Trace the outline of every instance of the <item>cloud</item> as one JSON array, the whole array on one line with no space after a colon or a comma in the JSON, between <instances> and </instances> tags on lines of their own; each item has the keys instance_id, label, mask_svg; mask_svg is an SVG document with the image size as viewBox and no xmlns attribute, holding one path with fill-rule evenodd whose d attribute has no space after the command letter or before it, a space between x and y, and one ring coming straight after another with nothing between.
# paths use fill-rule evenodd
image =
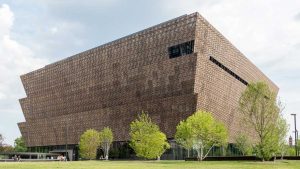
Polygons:
<instances>
[{"instance_id":1,"label":"cloud","mask_svg":"<svg viewBox=\"0 0 300 169\"><path fill-rule=\"evenodd\" d=\"M296 15L295 16L295 20L300 21L300 12Z\"/></svg>"},{"instance_id":2,"label":"cloud","mask_svg":"<svg viewBox=\"0 0 300 169\"><path fill-rule=\"evenodd\" d=\"M8 5L5 4L1 6L0 17L1 22L0 23L0 37L2 37L7 34L9 33L10 29L11 25L12 27L13 21L14 19L13 14L10 10Z\"/></svg>"},{"instance_id":3,"label":"cloud","mask_svg":"<svg viewBox=\"0 0 300 169\"><path fill-rule=\"evenodd\" d=\"M27 47L21 44L17 41L11 38L11 34L13 26L14 20L14 15L9 6L5 4L0 6L0 73L0 117L0 133L6 135L7 142L12 143L12 140L16 138L18 134L13 130L17 127L16 123L21 121L23 117L20 107L18 103L18 99L25 97L25 95L19 76L30 71L41 67L48 62L46 59L42 59L35 57L33 52ZM13 135L9 133L13 131Z\"/></svg>"}]
</instances>

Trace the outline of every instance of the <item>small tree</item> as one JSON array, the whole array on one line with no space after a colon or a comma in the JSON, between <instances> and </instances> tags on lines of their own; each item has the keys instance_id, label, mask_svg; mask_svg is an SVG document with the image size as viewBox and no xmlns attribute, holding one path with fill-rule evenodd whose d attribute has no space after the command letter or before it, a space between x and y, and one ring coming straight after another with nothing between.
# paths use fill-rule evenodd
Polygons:
<instances>
[{"instance_id":1,"label":"small tree","mask_svg":"<svg viewBox=\"0 0 300 169\"><path fill-rule=\"evenodd\" d=\"M289 129L289 128L285 119L281 116L282 117L278 118L277 126L278 146L278 152L279 152L281 156L281 160L283 160L283 156L287 153L288 149L287 145L286 144L286 139L287 133Z\"/></svg>"},{"instance_id":2,"label":"small tree","mask_svg":"<svg viewBox=\"0 0 300 169\"><path fill-rule=\"evenodd\" d=\"M24 137L18 137L20 138L16 138L14 144L14 150L17 152L26 152L27 150L27 146L26 148L25 142L23 138Z\"/></svg>"},{"instance_id":3,"label":"small tree","mask_svg":"<svg viewBox=\"0 0 300 169\"><path fill-rule=\"evenodd\" d=\"M2 144L2 146L0 148L0 152L14 152L14 147L10 145L6 144Z\"/></svg>"},{"instance_id":4,"label":"small tree","mask_svg":"<svg viewBox=\"0 0 300 169\"><path fill-rule=\"evenodd\" d=\"M108 159L110 146L113 141L113 134L110 128L109 127L105 127L99 134L100 140L100 145L104 153L104 156L107 161Z\"/></svg>"},{"instance_id":5,"label":"small tree","mask_svg":"<svg viewBox=\"0 0 300 169\"><path fill-rule=\"evenodd\" d=\"M222 146L227 144L228 133L224 125L220 122L216 121L210 113L203 111L198 111L190 117L188 117L186 121L181 121L177 128L176 137L179 144L188 148L192 141L192 147L197 151L197 155L198 159L202 161L207 156L211 149L215 146ZM204 149L208 149L208 151L204 154Z\"/></svg>"},{"instance_id":6,"label":"small tree","mask_svg":"<svg viewBox=\"0 0 300 169\"><path fill-rule=\"evenodd\" d=\"M246 155L250 155L252 152L252 147L253 147L248 137L246 137L248 136L242 133L240 133L236 136L235 141L236 147L239 149L243 156Z\"/></svg>"},{"instance_id":7,"label":"small tree","mask_svg":"<svg viewBox=\"0 0 300 169\"><path fill-rule=\"evenodd\" d=\"M192 130L190 125L185 122L186 121L182 121L177 125L176 130L175 138L176 142L188 151L188 158L189 156L189 150L192 149L193 145L193 139L191 130Z\"/></svg>"},{"instance_id":8,"label":"small tree","mask_svg":"<svg viewBox=\"0 0 300 169\"><path fill-rule=\"evenodd\" d=\"M149 116L143 112L142 113L142 114L138 116L138 119L137 119L131 123L130 128L130 134L131 140L130 145L134 150L137 156L139 157L143 157L148 159L152 159L156 158L159 160L164 151L170 147L170 146L167 141L166 135L160 131L158 126L152 122Z\"/></svg>"},{"instance_id":9,"label":"small tree","mask_svg":"<svg viewBox=\"0 0 300 169\"><path fill-rule=\"evenodd\" d=\"M4 138L0 132L0 147L2 147L3 146Z\"/></svg>"},{"instance_id":10,"label":"small tree","mask_svg":"<svg viewBox=\"0 0 300 169\"><path fill-rule=\"evenodd\" d=\"M299 154L300 146L300 140L298 138L297 140L297 146L296 146L298 154ZM296 151L295 150L295 152L296 152Z\"/></svg>"},{"instance_id":11,"label":"small tree","mask_svg":"<svg viewBox=\"0 0 300 169\"><path fill-rule=\"evenodd\" d=\"M287 155L291 156L295 156L296 154L295 148L293 147L289 147L291 146L287 145L288 149L287 147Z\"/></svg>"},{"instance_id":12,"label":"small tree","mask_svg":"<svg viewBox=\"0 0 300 169\"><path fill-rule=\"evenodd\" d=\"M96 130L92 129L90 129L86 131L81 135L79 145L79 149L81 157L87 159L94 159L96 158L97 148L99 147L100 143L100 139L99 134Z\"/></svg>"},{"instance_id":13,"label":"small tree","mask_svg":"<svg viewBox=\"0 0 300 169\"><path fill-rule=\"evenodd\" d=\"M276 124L281 110L276 102L276 94L271 91L267 85L263 82L256 83L252 83L248 85L246 89L242 94L241 99L240 97L239 104L240 110L243 115L243 124L245 124L247 128L253 128L258 137L256 149L257 155L264 161L270 159L275 152L277 152L278 146L277 128Z\"/></svg>"}]
</instances>

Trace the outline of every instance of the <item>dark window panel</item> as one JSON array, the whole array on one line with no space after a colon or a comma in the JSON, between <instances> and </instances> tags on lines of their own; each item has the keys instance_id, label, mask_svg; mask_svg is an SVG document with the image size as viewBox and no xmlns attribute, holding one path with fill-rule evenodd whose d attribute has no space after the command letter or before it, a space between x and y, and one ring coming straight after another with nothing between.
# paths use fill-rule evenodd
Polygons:
<instances>
[{"instance_id":1,"label":"dark window panel","mask_svg":"<svg viewBox=\"0 0 300 169\"><path fill-rule=\"evenodd\" d=\"M193 40L191 41L190 41L180 44L173 46L172 46L168 48L169 56L170 59L185 55L187 55L193 53L194 49L194 40Z\"/></svg>"},{"instance_id":2,"label":"dark window panel","mask_svg":"<svg viewBox=\"0 0 300 169\"><path fill-rule=\"evenodd\" d=\"M236 79L240 81L242 83L247 86L248 84L248 82L243 79L228 68L224 65L211 56L210 56L209 60L211 61L218 66L224 70Z\"/></svg>"}]
</instances>

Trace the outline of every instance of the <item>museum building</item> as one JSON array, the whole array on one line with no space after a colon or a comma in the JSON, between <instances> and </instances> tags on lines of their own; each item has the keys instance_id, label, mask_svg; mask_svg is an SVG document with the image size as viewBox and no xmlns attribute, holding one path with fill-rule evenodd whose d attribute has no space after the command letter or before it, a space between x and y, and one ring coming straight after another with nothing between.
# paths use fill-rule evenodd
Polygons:
<instances>
[{"instance_id":1,"label":"museum building","mask_svg":"<svg viewBox=\"0 0 300 169\"><path fill-rule=\"evenodd\" d=\"M187 14L102 45L67 58L21 76L21 80L26 93L26 98L19 99L26 122L17 123L22 135L31 151L56 152L68 152L70 159L78 159L78 144L80 135L89 128L100 130L107 126L111 128L114 134L114 143L113 148L124 147L123 156L119 152L119 157L130 157L132 150L125 150L128 145L130 124L142 111L146 111L153 120L167 136L171 143L172 149L165 153L165 159L181 159L184 152L173 142L177 124L198 110L204 110L212 112L214 117L224 123L229 132L229 143L233 143L237 133L248 131L240 127L241 115L238 110L238 101L242 93L250 82L265 81L274 92L278 92L279 88L221 34L198 13ZM171 153L176 150L177 154Z\"/></svg>"}]
</instances>

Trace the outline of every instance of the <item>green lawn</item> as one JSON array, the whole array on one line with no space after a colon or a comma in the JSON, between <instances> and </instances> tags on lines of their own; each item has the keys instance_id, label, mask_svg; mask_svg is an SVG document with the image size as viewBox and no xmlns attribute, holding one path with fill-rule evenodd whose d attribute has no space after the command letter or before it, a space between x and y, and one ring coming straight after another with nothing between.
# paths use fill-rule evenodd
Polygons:
<instances>
[{"instance_id":1,"label":"green lawn","mask_svg":"<svg viewBox=\"0 0 300 169\"><path fill-rule=\"evenodd\" d=\"M300 161L288 161L266 162L262 163L262 162L219 162L215 161L207 162L195 162L173 161L158 161L160 162L154 161L82 161L78 162L19 162L0 162L0 169L183 169L185 168L190 169L194 168L199 169L300 169Z\"/></svg>"}]
</instances>

